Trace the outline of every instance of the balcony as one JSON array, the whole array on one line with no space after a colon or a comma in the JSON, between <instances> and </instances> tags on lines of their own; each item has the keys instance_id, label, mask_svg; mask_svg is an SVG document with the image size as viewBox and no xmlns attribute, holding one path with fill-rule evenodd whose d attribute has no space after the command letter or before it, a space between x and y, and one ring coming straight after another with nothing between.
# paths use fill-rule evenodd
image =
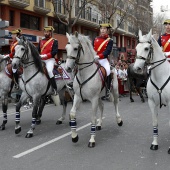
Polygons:
<instances>
[{"instance_id":1,"label":"balcony","mask_svg":"<svg viewBox=\"0 0 170 170\"><path fill-rule=\"evenodd\" d=\"M9 0L9 4L12 6L14 6L18 8L25 8L29 6L30 4L30 0Z\"/></svg>"},{"instance_id":2,"label":"balcony","mask_svg":"<svg viewBox=\"0 0 170 170\"><path fill-rule=\"evenodd\" d=\"M88 25L96 28L97 26L98 28L98 24L100 24L102 20L100 16L99 16L97 12L93 12L89 10L83 10L78 21L78 23L85 24L85 25L88 24ZM77 16L79 11L79 8L75 8L75 16Z\"/></svg>"},{"instance_id":3,"label":"balcony","mask_svg":"<svg viewBox=\"0 0 170 170\"><path fill-rule=\"evenodd\" d=\"M51 10L50 7L50 3L44 0L34 0L34 8L33 6L34 11L40 14L44 15L48 14Z\"/></svg>"}]
</instances>

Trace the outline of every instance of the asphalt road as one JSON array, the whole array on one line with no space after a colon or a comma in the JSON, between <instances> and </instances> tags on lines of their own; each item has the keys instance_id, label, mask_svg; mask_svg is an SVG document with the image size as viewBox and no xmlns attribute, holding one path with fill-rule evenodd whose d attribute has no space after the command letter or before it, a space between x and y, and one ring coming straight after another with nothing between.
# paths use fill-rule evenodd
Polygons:
<instances>
[{"instance_id":1,"label":"asphalt road","mask_svg":"<svg viewBox=\"0 0 170 170\"><path fill-rule=\"evenodd\" d=\"M131 104L128 97L123 97L119 103L119 110L124 124L120 128L116 122L114 108L111 102L104 101L105 106L104 113L104 117L102 130L96 133L96 144L95 148L88 148L88 142L90 138L90 116L91 106L89 102L86 102L82 104L77 114L77 125L79 137L78 143L72 143L70 133L69 118L68 114L71 108L71 103L68 104L66 121L61 125L56 125L56 120L60 117L62 110L62 106L47 105L43 113L42 124L36 126L33 138L26 139L25 136L31 124L31 110L26 110L22 107L21 120L22 131L19 135L15 135L14 131L15 123L15 109L12 103L10 105L8 111L8 123L6 126L6 130L0 132L0 170L91 170L166 170L170 169L170 155L167 154L168 147L170 146L169 123L169 117L168 110L166 107L159 110L159 151L152 151L149 149L152 141L152 128L151 113L147 102L141 103L140 98L136 95L134 96L135 102ZM0 118L2 123L2 110L0 113Z\"/></svg>"}]
</instances>

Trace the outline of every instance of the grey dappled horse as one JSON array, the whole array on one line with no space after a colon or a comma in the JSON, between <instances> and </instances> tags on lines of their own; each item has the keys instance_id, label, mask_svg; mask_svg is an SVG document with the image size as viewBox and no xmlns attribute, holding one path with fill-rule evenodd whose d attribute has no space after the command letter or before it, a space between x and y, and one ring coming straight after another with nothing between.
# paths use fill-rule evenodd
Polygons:
<instances>
[{"instance_id":1,"label":"grey dappled horse","mask_svg":"<svg viewBox=\"0 0 170 170\"><path fill-rule=\"evenodd\" d=\"M162 49L152 35L152 29L148 34L144 35L143 36L141 30L139 30L139 42L136 47L137 55L136 60L134 64L134 68L137 73L140 73L143 68L146 64L151 66L150 69L150 76L147 85L148 102L150 109L152 113L153 136L153 140L150 149L153 150L157 150L158 148L158 108L167 105L169 113L170 113L170 64L167 60L162 51ZM168 151L169 155L170 153L170 148Z\"/></svg>"},{"instance_id":2,"label":"grey dappled horse","mask_svg":"<svg viewBox=\"0 0 170 170\"><path fill-rule=\"evenodd\" d=\"M13 68L18 68L21 63L23 67L23 74L19 85L22 90L23 91L20 99L16 106L16 121L15 132L16 134L20 133L21 129L20 122L20 110L21 106L25 103L28 98L31 97L33 101L33 105L32 118L31 128L29 130L26 135L26 138L29 138L33 136L34 128L35 130L36 120L38 116L37 113L39 106L43 111L43 106L45 105L45 101L40 99L46 96L51 95L53 94L53 90L49 83L49 81L47 77L44 73L42 62L37 49L35 46L24 37L17 41L19 41L17 46L15 48L15 55L12 61L12 64ZM56 82L58 87L58 92L59 92L65 87L66 83L67 83L73 80L69 79L70 80L59 80ZM59 120L60 124L65 118L66 108L64 108L62 117ZM66 106L63 102L63 107L67 107ZM70 78L73 75L69 74Z\"/></svg>"},{"instance_id":3,"label":"grey dappled horse","mask_svg":"<svg viewBox=\"0 0 170 170\"><path fill-rule=\"evenodd\" d=\"M7 59L4 59L2 54L1 56L0 54L0 68L1 66L0 70L1 68L0 75L0 94L2 102L3 119L3 122L1 126L0 127L1 130L5 130L5 125L7 122L7 117L8 101L8 94L10 90L11 86L12 79L7 76L5 72L5 67L7 63Z\"/></svg>"},{"instance_id":4,"label":"grey dappled horse","mask_svg":"<svg viewBox=\"0 0 170 170\"><path fill-rule=\"evenodd\" d=\"M100 95L102 87L102 82L98 70L100 66L94 63L94 56L96 55L92 45L91 42L87 36L84 36L76 32L76 34L74 35L69 35L67 32L68 43L66 46L67 55L66 64L66 69L71 71L74 67L76 65L77 65L77 69L78 71L74 79L73 84L73 88L75 93L74 95L74 99L72 108L70 112L71 123L72 139L73 143L78 141L78 135L76 131L76 113L79 106L82 101L82 100L86 99L90 101L92 105L91 122L91 138L90 138L88 146L90 147L94 147L95 145L95 133L96 129L100 130L102 125L103 109L103 104L101 100ZM116 116L116 120L119 126L122 126L123 122L118 111L118 96L119 98L118 89L118 83L116 74L114 69L114 78L112 82L111 92L112 100L114 96L114 100L113 102L115 106ZM98 106L101 112L98 123L97 122L96 114L97 112Z\"/></svg>"},{"instance_id":5,"label":"grey dappled horse","mask_svg":"<svg viewBox=\"0 0 170 170\"><path fill-rule=\"evenodd\" d=\"M133 68L134 64L135 63L131 63L128 67L127 71L128 77L128 82L129 88L130 98L131 102L134 102L134 99L132 97L132 93L133 89L135 89L136 87L136 89L139 94L141 98L141 101L144 102L145 102L145 100L140 88L141 88L141 86L145 87L146 89L146 86L149 74L147 72L147 67L144 67L142 72L140 73L136 73ZM146 94L145 94L146 96L148 95Z\"/></svg>"}]
</instances>

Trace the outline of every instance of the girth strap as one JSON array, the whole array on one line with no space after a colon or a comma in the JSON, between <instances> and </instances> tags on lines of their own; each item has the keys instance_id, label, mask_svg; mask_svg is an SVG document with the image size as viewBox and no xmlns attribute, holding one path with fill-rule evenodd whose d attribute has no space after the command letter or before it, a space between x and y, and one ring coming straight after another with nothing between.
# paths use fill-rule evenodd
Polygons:
<instances>
[{"instance_id":1,"label":"girth strap","mask_svg":"<svg viewBox=\"0 0 170 170\"><path fill-rule=\"evenodd\" d=\"M152 80L150 76L150 80L152 84L157 90L158 94L159 92L160 104L160 108L164 105L165 106L167 105L162 104L161 95L162 91L169 81L170 79L170 75L168 78L161 88L159 89Z\"/></svg>"},{"instance_id":2,"label":"girth strap","mask_svg":"<svg viewBox=\"0 0 170 170\"><path fill-rule=\"evenodd\" d=\"M100 64L99 64L96 70L93 75L92 75L86 80L82 83L81 84L76 74L76 78L80 88L80 94L83 102L84 101L85 101L83 98L81 90L82 90L82 86L88 82L91 78L95 76L95 75L98 71L101 66Z\"/></svg>"},{"instance_id":3,"label":"girth strap","mask_svg":"<svg viewBox=\"0 0 170 170\"><path fill-rule=\"evenodd\" d=\"M26 84L39 73L39 69L37 72L26 81L23 80L23 77L21 77L22 81L23 81L26 93L31 97L27 91L26 88Z\"/></svg>"}]
</instances>

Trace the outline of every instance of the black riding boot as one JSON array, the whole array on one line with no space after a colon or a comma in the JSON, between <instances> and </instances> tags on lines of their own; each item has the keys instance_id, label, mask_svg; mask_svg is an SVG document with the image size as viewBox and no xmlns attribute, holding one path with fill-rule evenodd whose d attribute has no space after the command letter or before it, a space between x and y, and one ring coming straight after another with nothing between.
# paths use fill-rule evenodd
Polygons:
<instances>
[{"instance_id":1,"label":"black riding boot","mask_svg":"<svg viewBox=\"0 0 170 170\"><path fill-rule=\"evenodd\" d=\"M50 82L54 90L54 95L57 95L57 85L55 81L55 78L53 76L51 79L50 77Z\"/></svg>"},{"instance_id":2,"label":"black riding boot","mask_svg":"<svg viewBox=\"0 0 170 170\"><path fill-rule=\"evenodd\" d=\"M100 99L104 100L109 99L110 95L110 91L111 81L111 73L108 77L107 75L106 81L106 85L105 90L106 88L106 92L105 96L104 96Z\"/></svg>"},{"instance_id":3,"label":"black riding boot","mask_svg":"<svg viewBox=\"0 0 170 170\"><path fill-rule=\"evenodd\" d=\"M17 71L14 73L13 73L15 85L16 90L17 89L19 89L18 80L18 75Z\"/></svg>"}]
</instances>

